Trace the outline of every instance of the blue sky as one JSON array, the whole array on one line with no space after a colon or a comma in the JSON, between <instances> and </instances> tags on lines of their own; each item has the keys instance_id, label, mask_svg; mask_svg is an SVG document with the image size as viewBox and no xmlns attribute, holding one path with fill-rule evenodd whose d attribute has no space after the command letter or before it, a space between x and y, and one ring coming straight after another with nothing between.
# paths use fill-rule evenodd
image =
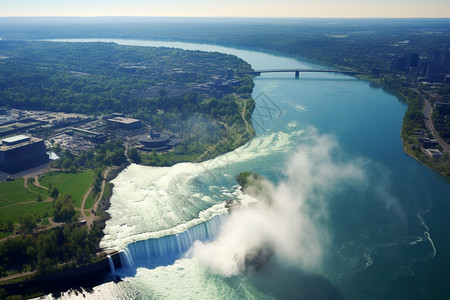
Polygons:
<instances>
[{"instance_id":1,"label":"blue sky","mask_svg":"<svg viewBox=\"0 0 450 300\"><path fill-rule=\"evenodd\" d=\"M322 0L318 1L294 0L230 0L222 1L212 0L0 0L0 16L132 16L168 16L201 17L211 16L230 17L364 17L385 17L408 18L415 17L450 18L450 0Z\"/></svg>"}]
</instances>

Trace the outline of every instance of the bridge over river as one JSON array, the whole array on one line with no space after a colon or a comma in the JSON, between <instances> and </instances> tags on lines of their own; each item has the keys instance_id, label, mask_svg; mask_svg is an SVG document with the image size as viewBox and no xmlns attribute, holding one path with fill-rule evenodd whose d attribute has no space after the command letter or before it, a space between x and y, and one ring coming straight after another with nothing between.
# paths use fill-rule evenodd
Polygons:
<instances>
[{"instance_id":1,"label":"bridge over river","mask_svg":"<svg viewBox=\"0 0 450 300\"><path fill-rule=\"evenodd\" d=\"M255 70L248 73L250 74L258 76L262 74L263 73L287 73L285 72L295 73L295 78L299 78L299 74L302 73L338 73L350 75L364 74L368 74L364 72L353 71L339 70L328 70L306 69L266 69L264 70Z\"/></svg>"}]
</instances>

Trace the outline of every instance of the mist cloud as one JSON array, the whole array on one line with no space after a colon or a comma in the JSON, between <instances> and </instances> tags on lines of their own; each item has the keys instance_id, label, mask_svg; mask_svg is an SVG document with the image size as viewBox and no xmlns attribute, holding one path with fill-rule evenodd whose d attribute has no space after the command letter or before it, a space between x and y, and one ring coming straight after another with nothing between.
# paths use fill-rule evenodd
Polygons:
<instances>
[{"instance_id":1,"label":"mist cloud","mask_svg":"<svg viewBox=\"0 0 450 300\"><path fill-rule=\"evenodd\" d=\"M208 243L196 242L187 254L215 272L224 276L232 276L247 271L245 263L249 253L261 248L273 250L275 257L281 261L309 271L319 271L325 249L330 243L330 237L327 228L327 220L328 216L326 200L330 193L337 193L345 185L363 181L365 177L363 161L358 159L347 161L340 157L338 144L334 137L327 135L319 135L315 129L309 129L306 135L308 139L304 144L297 148L285 164L284 171L285 179L276 185L266 181L262 182L263 189L249 191L257 200L257 204L242 208L233 212L224 224L216 240ZM258 192L264 190L263 194Z\"/></svg>"}]
</instances>

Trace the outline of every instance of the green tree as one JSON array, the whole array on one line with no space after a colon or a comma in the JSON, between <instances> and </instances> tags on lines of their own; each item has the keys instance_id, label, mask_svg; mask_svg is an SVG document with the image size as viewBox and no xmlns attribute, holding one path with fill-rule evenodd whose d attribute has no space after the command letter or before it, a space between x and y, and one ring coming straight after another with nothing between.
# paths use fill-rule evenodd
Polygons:
<instances>
[{"instance_id":1,"label":"green tree","mask_svg":"<svg viewBox=\"0 0 450 300\"><path fill-rule=\"evenodd\" d=\"M14 228L13 222L11 218L7 217L9 218L6 218L4 226L4 231L9 232L13 232Z\"/></svg>"},{"instance_id":2,"label":"green tree","mask_svg":"<svg viewBox=\"0 0 450 300\"><path fill-rule=\"evenodd\" d=\"M52 186L49 191L50 195L53 199L56 199L59 195L59 190L54 186Z\"/></svg>"},{"instance_id":3,"label":"green tree","mask_svg":"<svg viewBox=\"0 0 450 300\"><path fill-rule=\"evenodd\" d=\"M135 163L139 164L141 162L141 158L138 151L136 150L138 149L132 148L128 150L128 155L131 160Z\"/></svg>"},{"instance_id":4,"label":"green tree","mask_svg":"<svg viewBox=\"0 0 450 300\"><path fill-rule=\"evenodd\" d=\"M125 162L126 160L126 158L124 154L124 151L120 149L118 149L111 153L110 159L112 164L118 166Z\"/></svg>"},{"instance_id":5,"label":"green tree","mask_svg":"<svg viewBox=\"0 0 450 300\"><path fill-rule=\"evenodd\" d=\"M53 149L56 153L60 153L61 151L61 147L59 143L57 143L54 145L54 149Z\"/></svg>"},{"instance_id":6,"label":"green tree","mask_svg":"<svg viewBox=\"0 0 450 300\"><path fill-rule=\"evenodd\" d=\"M32 233L37 226L35 219L31 215L27 215L23 217L22 217L20 221L20 227L23 233L28 234L28 233Z\"/></svg>"},{"instance_id":7,"label":"green tree","mask_svg":"<svg viewBox=\"0 0 450 300\"><path fill-rule=\"evenodd\" d=\"M73 164L73 163L72 159L68 158L64 159L61 165L62 168L65 169L69 169Z\"/></svg>"},{"instance_id":8,"label":"green tree","mask_svg":"<svg viewBox=\"0 0 450 300\"><path fill-rule=\"evenodd\" d=\"M71 220L71 219L75 214L75 209L74 202L72 198L69 194L65 194L59 197L58 197L54 203L54 220L58 222L66 222Z\"/></svg>"}]
</instances>

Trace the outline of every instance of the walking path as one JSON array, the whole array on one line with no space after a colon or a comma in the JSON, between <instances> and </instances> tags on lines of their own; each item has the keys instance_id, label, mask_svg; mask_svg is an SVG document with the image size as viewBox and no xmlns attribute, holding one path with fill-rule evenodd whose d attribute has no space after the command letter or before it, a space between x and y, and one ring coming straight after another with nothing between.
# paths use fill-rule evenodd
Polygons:
<instances>
[{"instance_id":1,"label":"walking path","mask_svg":"<svg viewBox=\"0 0 450 300\"><path fill-rule=\"evenodd\" d=\"M83 198L83 199L80 210L81 212L81 220L85 220L87 228L89 229L91 228L94 221L99 218L96 215L97 210L99 202L100 202L103 196L105 187L106 185L106 179L108 174L110 170L110 167L107 167L104 171L102 175L103 179L102 180L101 189L99 194L97 198L92 207L88 208L85 207L87 199L93 188L93 186L91 186L85 194ZM91 211L89 216L86 215L86 210L90 210Z\"/></svg>"},{"instance_id":2,"label":"walking path","mask_svg":"<svg viewBox=\"0 0 450 300\"><path fill-rule=\"evenodd\" d=\"M237 105L242 109L241 114L241 116L246 127L246 131L249 132L249 125L246 119L245 120L246 108L247 103L246 99L242 99L244 100L244 105L236 101ZM209 153L215 150L223 141L224 140L219 140L216 144L212 146L198 157L196 161L197 162L201 161L204 156ZM223 123L225 122L220 121L220 124L224 126L226 128L227 132L227 138L229 137L230 133L230 129L228 125L229 124ZM237 144L242 138L244 134L241 134L235 141L234 143Z\"/></svg>"},{"instance_id":3,"label":"walking path","mask_svg":"<svg viewBox=\"0 0 450 300\"><path fill-rule=\"evenodd\" d=\"M81 206L80 212L81 210L82 219L86 220L88 218L85 213L85 204L87 199L93 188L93 186L91 186L85 194L82 201Z\"/></svg>"},{"instance_id":4,"label":"walking path","mask_svg":"<svg viewBox=\"0 0 450 300\"><path fill-rule=\"evenodd\" d=\"M47 190L48 190L50 189L44 186L40 185L39 181L39 177L38 176L34 176L34 185L37 187Z\"/></svg>"},{"instance_id":5,"label":"walking path","mask_svg":"<svg viewBox=\"0 0 450 300\"><path fill-rule=\"evenodd\" d=\"M9 280L19 278L24 276L31 275L37 273L37 270L34 271L22 273L20 273L12 275L5 277L0 278L0 282L8 281Z\"/></svg>"},{"instance_id":6,"label":"walking path","mask_svg":"<svg viewBox=\"0 0 450 300\"><path fill-rule=\"evenodd\" d=\"M248 132L250 133L249 129L249 125L245 117L246 112L247 100L245 99L243 99L244 103L243 107L239 102L238 104L241 109L242 109L241 116L246 127L246 132ZM236 142L241 140L244 133L236 140Z\"/></svg>"},{"instance_id":7,"label":"walking path","mask_svg":"<svg viewBox=\"0 0 450 300\"><path fill-rule=\"evenodd\" d=\"M106 184L106 179L108 174L110 170L110 167L106 168L103 174L103 179L100 194L98 198L95 202L93 207L94 213L96 213L98 208L98 205L101 200L103 197L104 191Z\"/></svg>"}]
</instances>

